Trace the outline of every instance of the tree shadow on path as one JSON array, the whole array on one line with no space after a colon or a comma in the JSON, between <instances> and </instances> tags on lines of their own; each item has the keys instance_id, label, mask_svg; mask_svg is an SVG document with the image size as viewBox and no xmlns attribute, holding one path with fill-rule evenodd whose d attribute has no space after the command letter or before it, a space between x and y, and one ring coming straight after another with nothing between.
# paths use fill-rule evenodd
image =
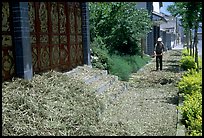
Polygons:
<instances>
[{"instance_id":1,"label":"tree shadow on path","mask_svg":"<svg viewBox=\"0 0 204 138\"><path fill-rule=\"evenodd\" d=\"M165 65L168 67L163 69L163 70L168 72L179 73L181 69L180 69L179 65L173 65L169 64L171 65Z\"/></svg>"},{"instance_id":2,"label":"tree shadow on path","mask_svg":"<svg viewBox=\"0 0 204 138\"><path fill-rule=\"evenodd\" d=\"M179 100L177 95L173 97L168 97L166 101L166 103L173 104L174 105L178 105Z\"/></svg>"}]
</instances>

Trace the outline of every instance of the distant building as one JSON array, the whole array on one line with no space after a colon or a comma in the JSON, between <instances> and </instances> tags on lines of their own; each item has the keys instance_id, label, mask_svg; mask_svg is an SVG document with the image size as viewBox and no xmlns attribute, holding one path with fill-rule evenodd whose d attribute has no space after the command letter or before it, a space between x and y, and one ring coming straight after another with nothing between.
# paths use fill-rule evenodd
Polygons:
<instances>
[{"instance_id":1,"label":"distant building","mask_svg":"<svg viewBox=\"0 0 204 138\"><path fill-rule=\"evenodd\" d=\"M198 40L202 40L202 23L200 23L199 26L197 34L198 38ZM194 32L193 30L193 34L194 36Z\"/></svg>"},{"instance_id":2,"label":"distant building","mask_svg":"<svg viewBox=\"0 0 204 138\"><path fill-rule=\"evenodd\" d=\"M154 47L154 46L156 42L158 37L160 37L160 24L168 21L166 21L166 20L160 12L160 8L162 7L162 2L137 2L137 6L136 4L137 9L141 9L141 8L145 9L149 12L151 20L153 21L153 26L152 30L148 33L145 42L146 40L146 44L144 48L144 53L149 55L153 55Z\"/></svg>"},{"instance_id":3,"label":"distant building","mask_svg":"<svg viewBox=\"0 0 204 138\"><path fill-rule=\"evenodd\" d=\"M161 29L164 31L165 31L168 36L167 38L169 39L165 41L167 41L167 45L166 43L168 49L170 49L176 45L176 40L175 42L176 38L176 18L172 17L174 16L167 15L162 13L163 15L167 20L167 22L160 25Z\"/></svg>"},{"instance_id":4,"label":"distant building","mask_svg":"<svg viewBox=\"0 0 204 138\"><path fill-rule=\"evenodd\" d=\"M181 23L179 19L173 16L164 14L165 13L162 13L165 18L167 21L166 23L162 23L160 26L161 30L165 31L167 34L169 36L165 38L169 38L165 41L169 42L167 44L168 49L170 49L176 45L184 43L185 40L184 35L183 26L182 28Z\"/></svg>"}]
</instances>

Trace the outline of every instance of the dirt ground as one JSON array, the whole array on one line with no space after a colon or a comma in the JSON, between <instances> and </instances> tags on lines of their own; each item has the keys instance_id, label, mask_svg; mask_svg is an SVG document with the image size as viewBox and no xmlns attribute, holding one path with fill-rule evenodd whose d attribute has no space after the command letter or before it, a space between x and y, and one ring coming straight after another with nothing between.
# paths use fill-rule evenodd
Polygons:
<instances>
[{"instance_id":1,"label":"dirt ground","mask_svg":"<svg viewBox=\"0 0 204 138\"><path fill-rule=\"evenodd\" d=\"M178 93L177 82L180 80L183 73L179 67L179 61L181 57L181 50L169 50L164 54L163 59L163 70L156 71L156 67L155 58L152 59L151 62L141 69L136 73L132 74L130 81L130 90L124 93L102 114L101 118L107 121L113 122L118 121L125 124L129 125L131 129L133 135L140 136L175 136L176 134L177 115Z\"/></svg>"}]
</instances>

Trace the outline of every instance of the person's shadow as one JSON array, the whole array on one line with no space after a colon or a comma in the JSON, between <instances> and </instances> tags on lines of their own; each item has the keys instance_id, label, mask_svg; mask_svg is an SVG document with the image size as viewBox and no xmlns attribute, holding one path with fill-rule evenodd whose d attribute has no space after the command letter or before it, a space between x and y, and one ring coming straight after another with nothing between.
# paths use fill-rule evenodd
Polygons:
<instances>
[{"instance_id":1,"label":"person's shadow","mask_svg":"<svg viewBox=\"0 0 204 138\"><path fill-rule=\"evenodd\" d=\"M160 70L153 69L151 70L149 71L151 72L158 72Z\"/></svg>"}]
</instances>

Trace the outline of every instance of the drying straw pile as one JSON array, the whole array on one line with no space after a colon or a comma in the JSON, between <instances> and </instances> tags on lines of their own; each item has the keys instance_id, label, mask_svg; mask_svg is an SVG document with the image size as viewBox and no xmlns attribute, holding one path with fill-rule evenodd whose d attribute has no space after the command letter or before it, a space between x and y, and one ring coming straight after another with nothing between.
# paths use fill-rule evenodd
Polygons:
<instances>
[{"instance_id":1,"label":"drying straw pile","mask_svg":"<svg viewBox=\"0 0 204 138\"><path fill-rule=\"evenodd\" d=\"M69 136L73 135L77 136L94 135L127 135L129 134L124 124L118 123L109 123L105 121L101 123L99 116L101 102L97 98L95 93L87 86L83 83L68 76L54 71L50 71L41 75L35 75L31 81L27 81L22 79L16 79L11 82L6 82L2 83L2 135L11 135L15 136L24 135L30 136L31 135L44 136L51 135L56 136L60 136L64 135Z\"/></svg>"}]
</instances>

